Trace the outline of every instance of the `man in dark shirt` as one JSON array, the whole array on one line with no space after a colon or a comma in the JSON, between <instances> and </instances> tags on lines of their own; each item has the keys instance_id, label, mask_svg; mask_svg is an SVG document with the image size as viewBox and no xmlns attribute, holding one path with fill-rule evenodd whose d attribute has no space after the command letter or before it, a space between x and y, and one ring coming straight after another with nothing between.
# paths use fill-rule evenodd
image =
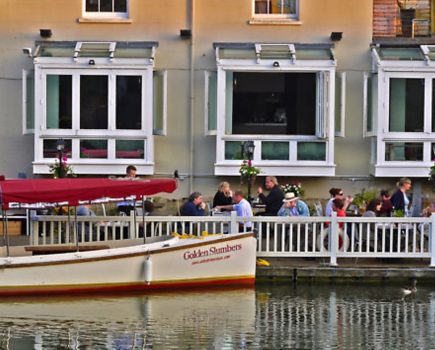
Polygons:
<instances>
[{"instance_id":1,"label":"man in dark shirt","mask_svg":"<svg viewBox=\"0 0 435 350\"><path fill-rule=\"evenodd\" d=\"M279 185L276 177L272 176L267 176L265 180L265 186L270 192L266 197L264 194L261 185L258 189L258 195L262 203L266 205L266 211L261 215L268 216L277 216L277 214L282 205L282 203L284 198L284 194Z\"/></svg>"}]
</instances>

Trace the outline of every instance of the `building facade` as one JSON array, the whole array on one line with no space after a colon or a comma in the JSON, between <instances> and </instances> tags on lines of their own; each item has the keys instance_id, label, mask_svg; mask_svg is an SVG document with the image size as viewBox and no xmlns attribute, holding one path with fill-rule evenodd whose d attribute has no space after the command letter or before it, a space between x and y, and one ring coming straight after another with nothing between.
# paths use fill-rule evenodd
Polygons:
<instances>
[{"instance_id":1,"label":"building facade","mask_svg":"<svg viewBox=\"0 0 435 350\"><path fill-rule=\"evenodd\" d=\"M262 169L261 175L278 175L281 182L302 181L308 198L325 198L330 187L339 186L352 193L368 187L393 187L398 177L410 176L425 189L435 149L435 120L432 116L432 48L431 43L433 8L431 0L415 0L413 18L400 17L405 5L395 0L237 0L171 0L163 2L144 0L38 0L5 0L0 3L0 44L3 53L0 59L0 118L0 172L9 177L45 176L57 155L56 142L63 138L68 161L78 175L122 175L127 164L135 164L140 175L171 176L176 168L181 176L179 197L197 189L211 196L219 182L225 179L238 185L243 142L254 141L253 163Z\"/></svg>"}]
</instances>

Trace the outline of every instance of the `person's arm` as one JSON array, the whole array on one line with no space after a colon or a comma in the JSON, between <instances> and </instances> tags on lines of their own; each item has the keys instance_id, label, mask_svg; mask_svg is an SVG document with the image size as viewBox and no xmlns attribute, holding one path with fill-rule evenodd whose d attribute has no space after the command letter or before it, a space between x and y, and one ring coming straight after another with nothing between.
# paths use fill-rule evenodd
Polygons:
<instances>
[{"instance_id":1,"label":"person's arm","mask_svg":"<svg viewBox=\"0 0 435 350\"><path fill-rule=\"evenodd\" d=\"M216 206L217 209L222 210L222 209L225 210L231 210L235 207L232 204L230 205L222 205Z\"/></svg>"}]
</instances>

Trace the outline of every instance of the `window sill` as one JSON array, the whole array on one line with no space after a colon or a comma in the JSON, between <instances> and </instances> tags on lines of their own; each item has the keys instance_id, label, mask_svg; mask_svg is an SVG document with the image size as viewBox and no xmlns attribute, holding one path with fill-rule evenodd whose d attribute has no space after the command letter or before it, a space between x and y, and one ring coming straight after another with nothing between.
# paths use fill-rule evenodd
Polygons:
<instances>
[{"instance_id":1,"label":"window sill","mask_svg":"<svg viewBox=\"0 0 435 350\"><path fill-rule=\"evenodd\" d=\"M254 25L272 25L277 26L275 25L292 26L298 26L303 24L300 20L290 19L274 19L260 18L262 19L257 18L253 18L247 22L249 23L247 24Z\"/></svg>"},{"instance_id":2,"label":"window sill","mask_svg":"<svg viewBox=\"0 0 435 350\"><path fill-rule=\"evenodd\" d=\"M94 23L123 24L129 24L133 22L132 19L126 18L86 18L82 17L77 19L78 23Z\"/></svg>"}]
</instances>

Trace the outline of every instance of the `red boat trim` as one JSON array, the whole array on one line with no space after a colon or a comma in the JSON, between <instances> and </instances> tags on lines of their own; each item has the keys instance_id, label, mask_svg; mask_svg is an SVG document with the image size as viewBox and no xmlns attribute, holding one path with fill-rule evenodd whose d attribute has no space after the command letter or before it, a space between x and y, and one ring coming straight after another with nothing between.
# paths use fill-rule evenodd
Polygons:
<instances>
[{"instance_id":1,"label":"red boat trim","mask_svg":"<svg viewBox=\"0 0 435 350\"><path fill-rule=\"evenodd\" d=\"M138 291L164 290L189 288L210 287L247 286L252 286L255 282L255 275L246 276L224 277L184 280L162 281L152 282L148 284L145 282L139 282L119 284L71 285L35 286L17 286L0 288L0 296L14 296L58 294L79 294L123 292Z\"/></svg>"},{"instance_id":2,"label":"red boat trim","mask_svg":"<svg viewBox=\"0 0 435 350\"><path fill-rule=\"evenodd\" d=\"M130 258L130 257L154 255L175 251L180 250L190 249L195 247L220 243L234 240L243 239L250 237L255 237L255 233L240 234L242 235L233 236L229 235L217 240L209 241L202 241L198 238L198 243L194 243L182 246L162 248L157 251L145 251L134 253L128 253L111 256L92 257L88 258L82 258L75 260L58 261L40 262L35 261L31 263L11 264L10 265L6 264L0 265L1 270L2 269L20 268L27 267L35 267L44 266L59 265L76 264L85 263L104 260L110 260ZM67 254L76 254L76 252L72 253ZM53 253L51 257L55 256Z\"/></svg>"}]
</instances>

